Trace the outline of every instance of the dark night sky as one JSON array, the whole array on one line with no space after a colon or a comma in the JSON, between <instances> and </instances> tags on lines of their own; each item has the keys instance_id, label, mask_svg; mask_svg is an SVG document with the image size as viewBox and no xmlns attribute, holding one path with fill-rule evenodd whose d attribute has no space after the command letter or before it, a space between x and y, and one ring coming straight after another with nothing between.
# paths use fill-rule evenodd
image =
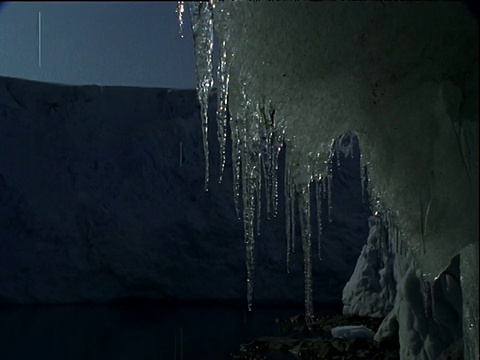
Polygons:
<instances>
[{"instance_id":1,"label":"dark night sky","mask_svg":"<svg viewBox=\"0 0 480 360\"><path fill-rule=\"evenodd\" d=\"M0 75L58 83L77 84L118 85L149 87L195 88L195 79L193 44L188 13L185 15L184 38L180 38L175 2L7 2L0 5ZM38 15L41 11L41 67L39 67L38 54L39 42Z\"/></svg>"}]
</instances>

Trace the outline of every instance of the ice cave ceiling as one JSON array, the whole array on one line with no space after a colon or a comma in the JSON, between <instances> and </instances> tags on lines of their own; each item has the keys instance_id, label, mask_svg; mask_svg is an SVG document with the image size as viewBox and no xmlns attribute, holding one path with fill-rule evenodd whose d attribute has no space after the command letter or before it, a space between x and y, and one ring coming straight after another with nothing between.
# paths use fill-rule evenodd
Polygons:
<instances>
[{"instance_id":1,"label":"ice cave ceiling","mask_svg":"<svg viewBox=\"0 0 480 360\"><path fill-rule=\"evenodd\" d=\"M222 107L229 107L234 159L238 161L235 194L243 199L248 272L253 265L254 229L253 222L262 175L275 181L275 157L284 141L286 145L288 175L293 191L288 192L298 203L307 262L311 245L309 201L305 195L314 181L327 178L331 172L332 145L341 134L349 130L358 135L362 152L362 164L368 166L368 178L373 210L385 217L398 238L394 241L406 242L426 278L431 280L447 266L451 258L470 243L478 240L478 118L478 23L463 3L439 2L321 2L212 2L200 4L189 3L196 49L199 101L203 106L213 86L213 28L220 46L219 90L221 99L217 120L220 129L226 125ZM203 116L204 131L208 119ZM273 203L276 194L271 190Z\"/></svg>"}]
</instances>

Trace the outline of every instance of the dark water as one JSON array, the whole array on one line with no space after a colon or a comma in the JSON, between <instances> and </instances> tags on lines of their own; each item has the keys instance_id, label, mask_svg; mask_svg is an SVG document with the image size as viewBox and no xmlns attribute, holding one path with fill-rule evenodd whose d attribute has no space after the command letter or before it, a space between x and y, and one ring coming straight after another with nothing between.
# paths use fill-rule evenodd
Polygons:
<instances>
[{"instance_id":1,"label":"dark water","mask_svg":"<svg viewBox=\"0 0 480 360\"><path fill-rule=\"evenodd\" d=\"M175 305L156 304L124 304L120 305L9 306L0 308L0 360L38 360L45 359L54 360L95 359L134 360L160 359L173 360L214 360L231 359L231 353L239 354L239 345L250 341L257 337L281 335L279 326L274 322L274 318L292 316L303 311L301 307L274 307L256 306L250 314L244 306ZM317 313L333 313L333 308L317 308Z\"/></svg>"}]
</instances>

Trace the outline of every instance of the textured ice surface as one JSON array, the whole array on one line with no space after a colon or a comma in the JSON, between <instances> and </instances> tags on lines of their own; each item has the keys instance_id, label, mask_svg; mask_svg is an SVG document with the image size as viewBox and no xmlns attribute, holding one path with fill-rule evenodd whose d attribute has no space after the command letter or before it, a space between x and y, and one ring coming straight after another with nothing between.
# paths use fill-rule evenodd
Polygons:
<instances>
[{"instance_id":1,"label":"textured ice surface","mask_svg":"<svg viewBox=\"0 0 480 360\"><path fill-rule=\"evenodd\" d=\"M416 265L408 251L402 244L395 244L395 232L389 231L385 217L380 219L373 215L370 219L370 234L357 263L355 271L343 291L344 314L352 315L385 317L374 338L379 342L390 339L399 339L401 345L400 352L402 359L437 359L440 354L448 351L449 346L454 346L462 339L462 292L460 285L459 255L455 257L450 264L434 282L427 282L416 269Z\"/></svg>"},{"instance_id":2,"label":"textured ice surface","mask_svg":"<svg viewBox=\"0 0 480 360\"><path fill-rule=\"evenodd\" d=\"M353 315L379 317L385 317L392 309L394 304L396 293L396 282L394 276L394 251L385 246L390 240L387 236L381 236L387 231L385 226L377 216L371 216L369 220L370 232L366 244L363 248L351 278L344 288L342 299L344 306L343 313L347 315Z\"/></svg>"}]
</instances>

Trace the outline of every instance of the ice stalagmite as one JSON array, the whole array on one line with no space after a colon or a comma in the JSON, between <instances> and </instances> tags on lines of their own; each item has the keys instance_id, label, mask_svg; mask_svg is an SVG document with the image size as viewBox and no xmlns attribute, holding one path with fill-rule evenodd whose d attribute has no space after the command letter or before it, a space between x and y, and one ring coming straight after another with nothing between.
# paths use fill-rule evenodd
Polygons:
<instances>
[{"instance_id":1,"label":"ice stalagmite","mask_svg":"<svg viewBox=\"0 0 480 360\"><path fill-rule=\"evenodd\" d=\"M214 79L213 78L213 44L214 40L213 23L212 2L189 2L189 6L192 22L192 27L195 49L196 68L197 78L197 88L198 98L201 108L203 144L205 159L205 190L208 191L209 175L209 159L208 136L208 108L209 98L212 91Z\"/></svg>"}]
</instances>

